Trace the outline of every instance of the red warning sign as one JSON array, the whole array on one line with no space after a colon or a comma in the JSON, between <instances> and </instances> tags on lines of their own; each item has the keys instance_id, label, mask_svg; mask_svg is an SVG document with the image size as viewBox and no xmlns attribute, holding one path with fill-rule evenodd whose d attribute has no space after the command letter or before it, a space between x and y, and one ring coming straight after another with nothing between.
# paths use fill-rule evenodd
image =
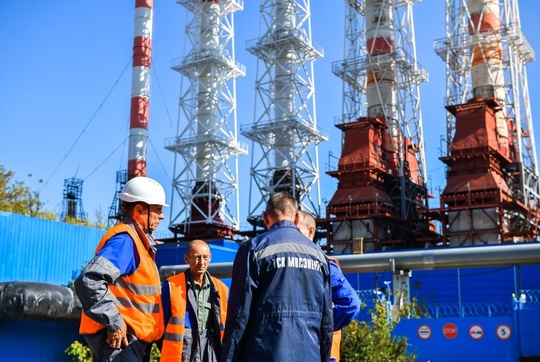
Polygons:
<instances>
[{"instance_id":1,"label":"red warning sign","mask_svg":"<svg viewBox=\"0 0 540 362\"><path fill-rule=\"evenodd\" d=\"M482 338L484 334L484 330L483 329L480 325L474 324L469 329L469 335L472 339L477 340L481 339Z\"/></svg>"},{"instance_id":2,"label":"red warning sign","mask_svg":"<svg viewBox=\"0 0 540 362\"><path fill-rule=\"evenodd\" d=\"M447 323L443 326L442 331L443 335L448 339L453 339L457 336L458 332L458 329L456 325L452 323Z\"/></svg>"},{"instance_id":3,"label":"red warning sign","mask_svg":"<svg viewBox=\"0 0 540 362\"><path fill-rule=\"evenodd\" d=\"M432 333L431 328L427 325L420 325L418 329L418 335L421 339L426 340L430 338Z\"/></svg>"}]
</instances>

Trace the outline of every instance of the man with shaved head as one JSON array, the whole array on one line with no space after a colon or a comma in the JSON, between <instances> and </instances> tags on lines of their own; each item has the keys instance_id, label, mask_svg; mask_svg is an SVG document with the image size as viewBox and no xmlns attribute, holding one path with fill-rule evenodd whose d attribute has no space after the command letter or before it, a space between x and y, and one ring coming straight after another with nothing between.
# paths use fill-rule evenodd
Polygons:
<instances>
[{"instance_id":1,"label":"man with shaved head","mask_svg":"<svg viewBox=\"0 0 540 362\"><path fill-rule=\"evenodd\" d=\"M190 266L185 272L169 277L162 287L162 298L165 326L165 333L161 353L161 362L172 361L186 361L209 362L219 361L221 356L223 331L225 322L228 293L228 288L224 283L210 275L207 270L211 259L210 247L204 240L193 240L187 246L184 261Z\"/></svg>"},{"instance_id":2,"label":"man with shaved head","mask_svg":"<svg viewBox=\"0 0 540 362\"><path fill-rule=\"evenodd\" d=\"M319 247L303 236L295 224L298 210L297 201L287 193L277 192L270 196L262 216L268 230L264 233L244 242L237 252L233 266L232 278L224 340L222 361L252 361L263 362L277 361L298 362L315 361L328 362L329 358L333 329L329 260Z\"/></svg>"}]
</instances>

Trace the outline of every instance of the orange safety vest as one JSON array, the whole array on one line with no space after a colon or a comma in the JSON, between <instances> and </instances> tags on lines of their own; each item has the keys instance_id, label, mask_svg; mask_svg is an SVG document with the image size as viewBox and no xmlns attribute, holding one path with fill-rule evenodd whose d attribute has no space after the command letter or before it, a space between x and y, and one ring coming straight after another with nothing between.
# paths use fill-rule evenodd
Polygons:
<instances>
[{"instance_id":1,"label":"orange safety vest","mask_svg":"<svg viewBox=\"0 0 540 362\"><path fill-rule=\"evenodd\" d=\"M117 234L127 232L134 241L140 260L139 266L133 274L122 276L113 283L108 285L109 292L114 298L116 306L125 323L131 327L137 338L149 343L160 339L164 330L162 309L160 304L161 292L161 284L158 270L153 258L148 251L149 246L145 237L142 241L135 229L124 223L118 223L103 236L96 250L95 255L99 252L108 240ZM79 334L95 334L106 326L91 319L83 312L81 316L81 322L79 330Z\"/></svg>"},{"instance_id":2,"label":"orange safety vest","mask_svg":"<svg viewBox=\"0 0 540 362\"><path fill-rule=\"evenodd\" d=\"M332 343L330 357L334 359L337 362L339 362L340 358L340 354L341 334L341 330L340 330L333 332L333 336Z\"/></svg>"},{"instance_id":3,"label":"orange safety vest","mask_svg":"<svg viewBox=\"0 0 540 362\"><path fill-rule=\"evenodd\" d=\"M181 273L168 278L170 290L170 295L171 315L166 326L164 338L161 351L161 357L160 362L165 362L169 361L176 362L182 360L182 355L185 330L185 313L187 305L186 300L187 300L186 277L185 273ZM224 329L226 317L228 288L221 280L211 276L212 283L217 290L219 298L219 312L220 338L222 339L224 335Z\"/></svg>"},{"instance_id":4,"label":"orange safety vest","mask_svg":"<svg viewBox=\"0 0 540 362\"><path fill-rule=\"evenodd\" d=\"M341 330L340 330L333 332L333 336L332 343L330 357L334 359L337 362L339 362L340 358L340 354L341 334ZM330 260L334 262L339 266L339 262L337 259L329 257Z\"/></svg>"}]
</instances>

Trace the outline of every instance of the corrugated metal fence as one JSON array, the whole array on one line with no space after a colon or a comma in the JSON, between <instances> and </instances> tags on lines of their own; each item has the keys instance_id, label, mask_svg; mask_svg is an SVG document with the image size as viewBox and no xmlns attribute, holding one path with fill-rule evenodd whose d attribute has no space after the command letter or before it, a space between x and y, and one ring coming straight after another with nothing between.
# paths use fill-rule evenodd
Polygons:
<instances>
[{"instance_id":1,"label":"corrugated metal fence","mask_svg":"<svg viewBox=\"0 0 540 362\"><path fill-rule=\"evenodd\" d=\"M23 281L31 281L68 286L73 278L78 274L85 263L91 259L98 243L105 231L96 229L9 213L0 212L0 282ZM8 321L0 320L0 361L72 361L64 351L75 340L82 340L78 333L78 325L68 323L36 321Z\"/></svg>"},{"instance_id":2,"label":"corrugated metal fence","mask_svg":"<svg viewBox=\"0 0 540 362\"><path fill-rule=\"evenodd\" d=\"M0 274L0 281L37 281L60 285L68 285L72 279L92 257L98 242L106 231L70 224L40 219L12 213L0 212Z\"/></svg>"}]
</instances>

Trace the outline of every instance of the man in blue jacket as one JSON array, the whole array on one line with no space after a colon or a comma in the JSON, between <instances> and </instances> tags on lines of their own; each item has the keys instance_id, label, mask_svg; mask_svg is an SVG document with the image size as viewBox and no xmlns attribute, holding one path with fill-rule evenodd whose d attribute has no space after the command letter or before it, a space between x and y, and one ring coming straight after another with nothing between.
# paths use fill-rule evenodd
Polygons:
<instances>
[{"instance_id":1,"label":"man in blue jacket","mask_svg":"<svg viewBox=\"0 0 540 362\"><path fill-rule=\"evenodd\" d=\"M318 361L325 362L329 360L333 329L330 275L328 259L321 249L302 234L295 224L298 210L296 200L286 193L278 192L270 196L262 216L268 231L246 242L240 246L234 261L223 345L222 361L282 361L293 362Z\"/></svg>"},{"instance_id":2,"label":"man in blue jacket","mask_svg":"<svg viewBox=\"0 0 540 362\"><path fill-rule=\"evenodd\" d=\"M334 327L334 331L330 362L338 362L340 359L341 329L350 324L361 309L361 302L355 290L345 277L339 267L337 259L329 258L330 264L332 293L333 311ZM301 210L298 212L297 225L303 235L312 241L314 240L316 225L316 219L309 213Z\"/></svg>"}]
</instances>

